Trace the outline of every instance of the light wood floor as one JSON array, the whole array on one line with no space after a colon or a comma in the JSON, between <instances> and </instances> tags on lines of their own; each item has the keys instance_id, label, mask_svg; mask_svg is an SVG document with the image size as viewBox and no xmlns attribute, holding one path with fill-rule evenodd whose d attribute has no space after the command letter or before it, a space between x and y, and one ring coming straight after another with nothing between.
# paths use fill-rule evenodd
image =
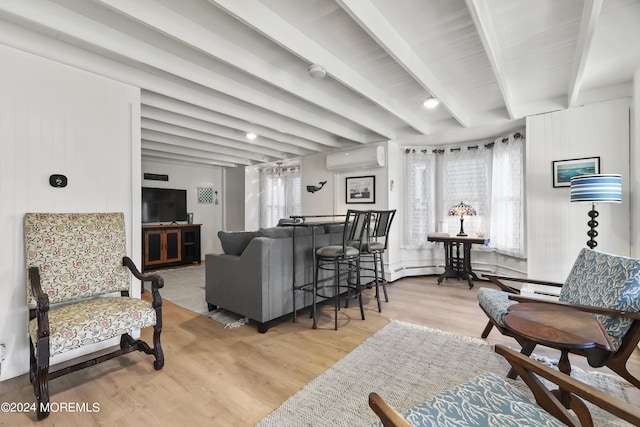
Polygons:
<instances>
[{"instance_id":1,"label":"light wood floor","mask_svg":"<svg viewBox=\"0 0 640 427\"><path fill-rule=\"evenodd\" d=\"M367 320L360 320L357 305L341 312L338 332L333 330L332 307L324 306L319 329L312 331L308 312L302 314L296 323L286 319L273 325L266 334L259 334L252 325L230 330L206 317L198 315L167 302L163 306L164 327L161 339L167 363L161 371L154 371L150 357L136 352L54 380L50 384L51 402L99 404L99 412L53 413L38 426L141 425L145 424L172 425L252 426L301 388L394 318L478 338L486 323L486 317L476 303L477 287L492 285L476 281L476 287L470 291L463 281L451 280L438 286L434 277L403 278L388 286L391 302L383 304L383 313L379 313L371 293L365 298ZM0 383L0 402L35 402L34 394L26 374ZM0 425L34 425L35 413L14 414L0 413ZM517 347L515 341L494 331L489 337L490 341ZM635 354L630 364L630 370L640 376L640 354ZM572 356L572 364L591 371L584 358ZM536 353L558 358L558 351L538 347ZM635 389L629 394L632 402L640 405L640 393ZM150 342L150 332L145 331L142 336Z\"/></svg>"}]
</instances>

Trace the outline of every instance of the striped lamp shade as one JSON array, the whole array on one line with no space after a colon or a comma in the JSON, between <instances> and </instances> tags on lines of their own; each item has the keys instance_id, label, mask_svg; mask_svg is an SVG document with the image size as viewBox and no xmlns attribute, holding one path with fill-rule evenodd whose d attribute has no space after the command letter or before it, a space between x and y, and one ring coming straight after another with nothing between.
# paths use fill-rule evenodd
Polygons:
<instances>
[{"instance_id":1,"label":"striped lamp shade","mask_svg":"<svg viewBox=\"0 0 640 427\"><path fill-rule=\"evenodd\" d=\"M570 187L570 192L571 202L597 202L622 203L622 186L620 174L594 174L592 175L582 175L571 178Z\"/></svg>"}]
</instances>

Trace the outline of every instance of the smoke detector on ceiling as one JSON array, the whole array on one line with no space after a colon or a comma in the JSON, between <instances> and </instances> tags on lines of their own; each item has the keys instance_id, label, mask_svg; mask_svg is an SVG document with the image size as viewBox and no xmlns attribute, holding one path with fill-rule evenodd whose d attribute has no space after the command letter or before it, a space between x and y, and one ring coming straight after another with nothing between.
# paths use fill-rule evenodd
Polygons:
<instances>
[{"instance_id":1,"label":"smoke detector on ceiling","mask_svg":"<svg viewBox=\"0 0 640 427\"><path fill-rule=\"evenodd\" d=\"M321 79L325 77L326 75L326 70L323 66L316 64L312 64L312 65L308 67L308 72L310 76L314 78Z\"/></svg>"}]
</instances>

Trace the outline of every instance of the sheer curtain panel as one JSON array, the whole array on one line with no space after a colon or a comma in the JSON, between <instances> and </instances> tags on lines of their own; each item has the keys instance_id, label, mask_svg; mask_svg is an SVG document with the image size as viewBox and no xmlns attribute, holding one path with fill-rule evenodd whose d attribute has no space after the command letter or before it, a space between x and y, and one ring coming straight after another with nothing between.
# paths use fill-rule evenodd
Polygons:
<instances>
[{"instance_id":1,"label":"sheer curtain panel","mask_svg":"<svg viewBox=\"0 0 640 427\"><path fill-rule=\"evenodd\" d=\"M435 155L424 149L406 149L404 159L405 167L406 193L405 197L406 205L406 213L405 242L408 247L422 246L427 244L427 235L435 230Z\"/></svg>"},{"instance_id":2,"label":"sheer curtain panel","mask_svg":"<svg viewBox=\"0 0 640 427\"><path fill-rule=\"evenodd\" d=\"M285 168L280 167L276 168L270 168L261 170L260 177L260 227L266 228L276 226L280 218L287 218L292 215L299 215L301 211L301 201L300 184L301 180L299 167L291 167Z\"/></svg>"},{"instance_id":3,"label":"sheer curtain panel","mask_svg":"<svg viewBox=\"0 0 640 427\"><path fill-rule=\"evenodd\" d=\"M489 229L491 214L490 192L491 188L491 150L482 145L473 145L471 146L446 149L444 153L442 186L443 202L440 212L442 219L448 223L449 233L455 235L460 228L460 218L456 216L449 216L448 212L451 207L461 202L471 206L476 210L477 216L472 217L464 216L464 230L468 236L489 235Z\"/></svg>"},{"instance_id":4,"label":"sheer curtain panel","mask_svg":"<svg viewBox=\"0 0 640 427\"><path fill-rule=\"evenodd\" d=\"M511 255L524 256L524 224L523 217L524 184L523 180L524 172L523 138L521 133L516 133L505 138L498 139L494 142L493 153L491 211L491 239L490 246Z\"/></svg>"}]
</instances>

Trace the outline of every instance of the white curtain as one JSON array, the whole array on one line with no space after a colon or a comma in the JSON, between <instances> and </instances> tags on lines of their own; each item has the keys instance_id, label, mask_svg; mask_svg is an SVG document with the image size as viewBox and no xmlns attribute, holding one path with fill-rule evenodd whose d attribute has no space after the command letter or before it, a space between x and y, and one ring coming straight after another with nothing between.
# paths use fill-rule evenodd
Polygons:
<instances>
[{"instance_id":1,"label":"white curtain","mask_svg":"<svg viewBox=\"0 0 640 427\"><path fill-rule=\"evenodd\" d=\"M491 225L490 246L510 254L518 256L524 256L523 192L524 184L523 180L524 170L523 139L521 133L516 133L507 137L498 139L494 142L493 151L493 163L491 205Z\"/></svg>"},{"instance_id":2,"label":"white curtain","mask_svg":"<svg viewBox=\"0 0 640 427\"><path fill-rule=\"evenodd\" d=\"M301 188L300 167L293 167L283 168L279 167L260 170L260 227L265 228L275 226L281 218L287 218L292 215L300 215L301 211Z\"/></svg>"},{"instance_id":3,"label":"white curtain","mask_svg":"<svg viewBox=\"0 0 640 427\"><path fill-rule=\"evenodd\" d=\"M427 244L427 235L435 231L435 155L424 149L406 149L404 158L406 175L405 179L407 191L405 195L406 207L406 231L405 242L410 248Z\"/></svg>"},{"instance_id":4,"label":"white curtain","mask_svg":"<svg viewBox=\"0 0 640 427\"><path fill-rule=\"evenodd\" d=\"M499 138L490 143L434 150L435 154L429 149L405 149L406 195L406 228L405 243L409 246L418 246L426 243L427 234L436 231L436 221L442 221L445 226L438 226L438 231L446 231L453 236L460 231L460 217L448 216L450 207L462 202L474 208L477 215L464 217L464 232L470 236L485 236L490 238L489 246L504 253L515 256L525 256L524 226L524 137L519 131L503 138ZM438 184L441 194L436 200L434 182Z\"/></svg>"},{"instance_id":5,"label":"white curtain","mask_svg":"<svg viewBox=\"0 0 640 427\"><path fill-rule=\"evenodd\" d=\"M462 202L474 208L477 213L477 216L464 216L464 231L468 236L489 235L490 218L492 214L490 194L491 186L491 150L483 145L466 146L446 149L443 158L443 176L442 183L443 205L439 213L442 221L448 223L448 232L453 235L457 234L460 230L460 216L449 216L448 212L450 208Z\"/></svg>"}]
</instances>

